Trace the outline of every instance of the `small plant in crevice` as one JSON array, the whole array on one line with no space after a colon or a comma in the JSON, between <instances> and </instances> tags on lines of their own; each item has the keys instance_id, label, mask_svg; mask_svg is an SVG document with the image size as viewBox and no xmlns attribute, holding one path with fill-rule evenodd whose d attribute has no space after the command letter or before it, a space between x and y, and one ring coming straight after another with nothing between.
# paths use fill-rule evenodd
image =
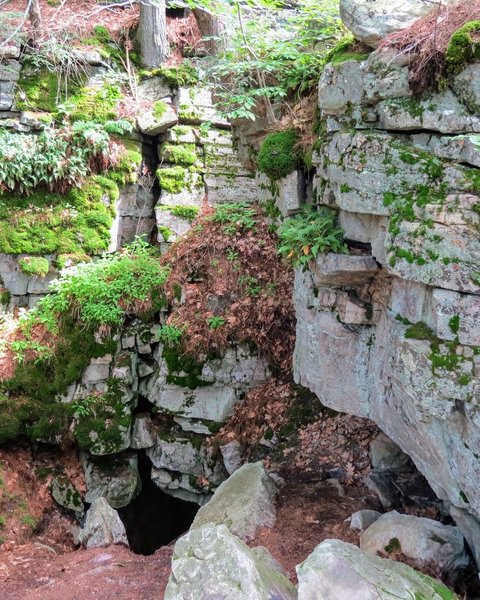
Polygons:
<instances>
[{"instance_id":1,"label":"small plant in crevice","mask_svg":"<svg viewBox=\"0 0 480 600\"><path fill-rule=\"evenodd\" d=\"M306 265L320 253L328 252L347 253L348 249L344 241L343 230L338 226L336 212L326 207L321 207L316 210L311 207L305 207L300 214L286 220L280 227L278 231L280 242L278 251L281 255L295 266Z\"/></svg>"},{"instance_id":2,"label":"small plant in crevice","mask_svg":"<svg viewBox=\"0 0 480 600\"><path fill-rule=\"evenodd\" d=\"M225 318L219 315L215 315L206 319L208 325L211 330L215 330L224 325L225 325Z\"/></svg>"}]
</instances>

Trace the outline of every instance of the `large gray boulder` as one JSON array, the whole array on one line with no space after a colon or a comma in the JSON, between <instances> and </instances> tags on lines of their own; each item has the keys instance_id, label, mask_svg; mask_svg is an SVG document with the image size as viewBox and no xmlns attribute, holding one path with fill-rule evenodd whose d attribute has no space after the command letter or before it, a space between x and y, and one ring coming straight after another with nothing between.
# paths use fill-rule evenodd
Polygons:
<instances>
[{"instance_id":1,"label":"large gray boulder","mask_svg":"<svg viewBox=\"0 0 480 600\"><path fill-rule=\"evenodd\" d=\"M123 454L112 458L96 459L84 457L82 462L84 467L87 490L85 496L85 502L92 503L100 497L104 497L113 508L120 508L128 505L141 491L141 482L138 470L138 457L134 454Z\"/></svg>"},{"instance_id":2,"label":"large gray boulder","mask_svg":"<svg viewBox=\"0 0 480 600\"><path fill-rule=\"evenodd\" d=\"M268 475L262 463L258 462L246 464L237 470L224 482L219 486L210 502L199 510L191 526L192 531L208 523L219 524L224 524L236 535L245 540L253 539L258 527L273 527L276 517L275 503L276 487L273 481Z\"/></svg>"},{"instance_id":3,"label":"large gray boulder","mask_svg":"<svg viewBox=\"0 0 480 600\"><path fill-rule=\"evenodd\" d=\"M85 527L78 533L78 542L88 549L108 546L114 544L119 544L129 546L125 528L116 510L113 509L104 498L98 498L92 504L86 515Z\"/></svg>"},{"instance_id":4,"label":"large gray boulder","mask_svg":"<svg viewBox=\"0 0 480 600\"><path fill-rule=\"evenodd\" d=\"M178 118L173 108L165 103L163 115L160 111L150 110L145 112L138 116L137 121L138 127L142 133L151 136L155 136L166 131L169 128L173 126L178 122Z\"/></svg>"},{"instance_id":5,"label":"large gray boulder","mask_svg":"<svg viewBox=\"0 0 480 600\"><path fill-rule=\"evenodd\" d=\"M433 9L432 3L422 0L340 0L340 13L343 22L357 39L372 47L376 47L388 34L407 28L419 18L424 16ZM443 0L443 4L449 4L459 0Z\"/></svg>"},{"instance_id":6,"label":"large gray boulder","mask_svg":"<svg viewBox=\"0 0 480 600\"><path fill-rule=\"evenodd\" d=\"M191 531L176 542L172 562L172 571L163 600L295 600L297 596L295 588L283 573L281 567L264 548L251 549L229 531L225 525L214 525L208 524L198 529Z\"/></svg>"},{"instance_id":7,"label":"large gray boulder","mask_svg":"<svg viewBox=\"0 0 480 600\"><path fill-rule=\"evenodd\" d=\"M415 598L426 600L456 600L457 597L438 581L420 573L404 564L369 555L353 545L339 540L324 540L302 564L297 567L299 600L411 600Z\"/></svg>"},{"instance_id":8,"label":"large gray boulder","mask_svg":"<svg viewBox=\"0 0 480 600\"><path fill-rule=\"evenodd\" d=\"M368 553L375 554L379 552L388 553L389 548L398 549L405 555L413 560L419 568L429 565L444 573L463 569L469 565L469 559L465 551L464 539L458 527L447 526L431 519L423 518L400 514L396 510L383 515L362 533L360 540L360 548Z\"/></svg>"}]
</instances>

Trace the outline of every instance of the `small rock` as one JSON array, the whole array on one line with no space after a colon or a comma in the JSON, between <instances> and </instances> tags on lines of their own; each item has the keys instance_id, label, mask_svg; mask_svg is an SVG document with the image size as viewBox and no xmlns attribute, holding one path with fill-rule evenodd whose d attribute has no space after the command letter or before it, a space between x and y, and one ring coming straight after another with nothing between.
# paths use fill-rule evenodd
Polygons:
<instances>
[{"instance_id":1,"label":"small rock","mask_svg":"<svg viewBox=\"0 0 480 600\"><path fill-rule=\"evenodd\" d=\"M241 447L240 443L236 441L233 441L219 447L221 452L225 468L230 476L231 475L240 468L242 464Z\"/></svg>"},{"instance_id":2,"label":"small rock","mask_svg":"<svg viewBox=\"0 0 480 600\"><path fill-rule=\"evenodd\" d=\"M380 433L372 441L370 445L370 457L373 468L377 470L391 470L402 471L412 469L412 464L411 459L401 450L399 446L384 434Z\"/></svg>"},{"instance_id":3,"label":"small rock","mask_svg":"<svg viewBox=\"0 0 480 600\"><path fill-rule=\"evenodd\" d=\"M103 497L96 499L88 511L86 517L85 527L78 533L78 542L88 549L107 546L114 544L119 544L129 546L125 528L119 516L117 511L113 509Z\"/></svg>"},{"instance_id":4,"label":"small rock","mask_svg":"<svg viewBox=\"0 0 480 600\"><path fill-rule=\"evenodd\" d=\"M148 111L138 116L137 123L140 131L145 134L151 136L155 136L166 131L169 128L176 124L178 121L177 115L171 106L167 105L164 114L160 117L155 116L152 111Z\"/></svg>"},{"instance_id":5,"label":"small rock","mask_svg":"<svg viewBox=\"0 0 480 600\"><path fill-rule=\"evenodd\" d=\"M381 516L380 512L374 510L364 509L365 510L360 510L352 514L350 518L350 528L362 531L366 530L372 524Z\"/></svg>"},{"instance_id":6,"label":"small rock","mask_svg":"<svg viewBox=\"0 0 480 600\"><path fill-rule=\"evenodd\" d=\"M151 420L150 414L137 414L133 426L131 448L136 449L143 449L153 447L156 442L156 432Z\"/></svg>"},{"instance_id":7,"label":"small rock","mask_svg":"<svg viewBox=\"0 0 480 600\"><path fill-rule=\"evenodd\" d=\"M50 487L50 491L54 499L59 505L80 515L82 515L84 511L84 507L80 493L75 488L68 478L65 476L58 476L53 479Z\"/></svg>"}]
</instances>

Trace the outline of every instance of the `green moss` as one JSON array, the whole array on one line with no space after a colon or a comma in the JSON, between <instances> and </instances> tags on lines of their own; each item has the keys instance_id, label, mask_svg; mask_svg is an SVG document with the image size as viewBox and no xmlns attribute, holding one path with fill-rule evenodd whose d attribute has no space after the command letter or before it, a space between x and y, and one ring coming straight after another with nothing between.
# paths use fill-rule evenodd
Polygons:
<instances>
[{"instance_id":1,"label":"green moss","mask_svg":"<svg viewBox=\"0 0 480 600\"><path fill-rule=\"evenodd\" d=\"M266 136L260 148L258 155L258 166L259 170L267 174L271 179L276 180L285 177L296 169L300 167L302 163L302 153L298 145L298 134L293 130L286 130L272 133Z\"/></svg>"},{"instance_id":2,"label":"green moss","mask_svg":"<svg viewBox=\"0 0 480 600\"><path fill-rule=\"evenodd\" d=\"M418 322L411 325L405 332L405 338L410 339L422 340L437 341L438 339L431 328L427 326L424 322Z\"/></svg>"},{"instance_id":3,"label":"green moss","mask_svg":"<svg viewBox=\"0 0 480 600\"><path fill-rule=\"evenodd\" d=\"M167 110L167 105L164 101L160 100L159 100L155 102L153 106L152 111L154 117L159 120L163 117Z\"/></svg>"},{"instance_id":4,"label":"green moss","mask_svg":"<svg viewBox=\"0 0 480 600\"><path fill-rule=\"evenodd\" d=\"M45 277L49 270L50 266L48 260L43 257L33 257L30 256L19 259L19 263L20 268L26 275L37 275L41 277Z\"/></svg>"},{"instance_id":5,"label":"green moss","mask_svg":"<svg viewBox=\"0 0 480 600\"><path fill-rule=\"evenodd\" d=\"M204 382L201 378L203 367L203 363L199 363L193 358L182 352L180 344L172 344L164 347L162 356L165 360L168 370L167 383L178 385L182 387L186 387L192 390L198 387L209 385L209 382Z\"/></svg>"},{"instance_id":6,"label":"green moss","mask_svg":"<svg viewBox=\"0 0 480 600\"><path fill-rule=\"evenodd\" d=\"M97 254L107 249L110 241L110 229L114 210L112 201L118 197L118 188L114 183L103 177L97 176L87 180L81 188L74 188L65 195L53 194L37 191L27 197L14 194L4 194L0 196L0 252L11 254L43 255L56 253L63 254ZM110 206L106 205L104 201L105 195L110 199Z\"/></svg>"},{"instance_id":7,"label":"green moss","mask_svg":"<svg viewBox=\"0 0 480 600\"><path fill-rule=\"evenodd\" d=\"M195 144L176 144L164 143L161 148L161 155L166 160L177 165L190 166L195 164L197 160L197 155L195 149Z\"/></svg>"},{"instance_id":8,"label":"green moss","mask_svg":"<svg viewBox=\"0 0 480 600\"><path fill-rule=\"evenodd\" d=\"M384 549L387 554L389 554L396 551L400 551L401 550L401 546L400 541L396 538L391 538L389 542L385 547Z\"/></svg>"},{"instance_id":9,"label":"green moss","mask_svg":"<svg viewBox=\"0 0 480 600\"><path fill-rule=\"evenodd\" d=\"M162 235L164 241L167 242L169 241L171 236L173 232L172 231L168 226L164 226L160 225L157 229L158 229L158 233Z\"/></svg>"},{"instance_id":10,"label":"green moss","mask_svg":"<svg viewBox=\"0 0 480 600\"><path fill-rule=\"evenodd\" d=\"M8 289L0 287L0 305L7 305L10 303L11 297L11 293Z\"/></svg>"},{"instance_id":11,"label":"green moss","mask_svg":"<svg viewBox=\"0 0 480 600\"><path fill-rule=\"evenodd\" d=\"M118 118L117 109L118 102L124 97L118 84L108 82L104 81L102 86L93 86L80 88L63 103L63 110L69 117L72 122L79 121L91 121L103 124L110 120L114 120Z\"/></svg>"},{"instance_id":12,"label":"green moss","mask_svg":"<svg viewBox=\"0 0 480 600\"><path fill-rule=\"evenodd\" d=\"M146 70L144 69L140 71L140 77L144 78L160 77L172 88L189 85L196 85L199 81L199 76L198 72L194 66L187 62L185 62L179 65L170 67L161 67L151 70Z\"/></svg>"},{"instance_id":13,"label":"green moss","mask_svg":"<svg viewBox=\"0 0 480 600\"><path fill-rule=\"evenodd\" d=\"M159 168L156 173L161 189L172 194L177 194L187 187L187 171L184 167L178 166L167 168Z\"/></svg>"},{"instance_id":14,"label":"green moss","mask_svg":"<svg viewBox=\"0 0 480 600\"><path fill-rule=\"evenodd\" d=\"M142 154L138 147L138 145L133 142L129 143L125 140L121 142L123 146L118 165L113 169L108 172L108 177L117 187L117 194L118 192L118 185L122 186L131 183L135 183L138 177L138 173L143 159Z\"/></svg>"},{"instance_id":15,"label":"green moss","mask_svg":"<svg viewBox=\"0 0 480 600\"><path fill-rule=\"evenodd\" d=\"M324 60L325 63L339 64L348 60L362 61L368 59L369 52L359 52L354 50L358 46L358 42L352 35L348 35L338 42L331 50L326 53Z\"/></svg>"},{"instance_id":16,"label":"green moss","mask_svg":"<svg viewBox=\"0 0 480 600\"><path fill-rule=\"evenodd\" d=\"M169 212L173 215L180 218L190 221L192 221L198 216L199 210L198 206L175 205L166 205L158 207L161 211Z\"/></svg>"},{"instance_id":17,"label":"green moss","mask_svg":"<svg viewBox=\"0 0 480 600\"><path fill-rule=\"evenodd\" d=\"M449 327L452 332L456 335L458 334L460 326L460 319L459 315L454 315L449 321Z\"/></svg>"},{"instance_id":18,"label":"green moss","mask_svg":"<svg viewBox=\"0 0 480 600\"><path fill-rule=\"evenodd\" d=\"M102 395L89 396L76 404L74 435L80 447L88 450L93 453L111 454L121 451L124 446L124 432L130 428L132 420L132 407L129 402L125 403L118 380L110 380L108 384L108 391Z\"/></svg>"},{"instance_id":19,"label":"green moss","mask_svg":"<svg viewBox=\"0 0 480 600\"><path fill-rule=\"evenodd\" d=\"M445 57L448 73L452 75L459 72L470 62L476 61L480 60L480 41L479 37L480 29L480 20L475 20L467 23L454 32L450 39L446 52Z\"/></svg>"},{"instance_id":20,"label":"green moss","mask_svg":"<svg viewBox=\"0 0 480 600\"><path fill-rule=\"evenodd\" d=\"M29 68L22 69L20 78L18 82L18 89L15 100L15 104L19 110L24 110L41 111L51 113L56 113L58 100L59 88L58 76L54 73L47 70L35 71Z\"/></svg>"}]
</instances>

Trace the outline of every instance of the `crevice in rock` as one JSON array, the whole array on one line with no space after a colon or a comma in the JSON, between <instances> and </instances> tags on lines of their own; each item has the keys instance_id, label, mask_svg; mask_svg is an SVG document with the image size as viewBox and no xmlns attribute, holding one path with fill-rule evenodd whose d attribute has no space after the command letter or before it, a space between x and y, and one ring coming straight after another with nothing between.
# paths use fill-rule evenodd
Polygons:
<instances>
[{"instance_id":1,"label":"crevice in rock","mask_svg":"<svg viewBox=\"0 0 480 600\"><path fill-rule=\"evenodd\" d=\"M142 486L142 492L127 506L118 511L127 533L130 549L137 554L148 555L152 554L161 547L167 545L188 530L199 508L197 504L184 501L168 495L161 491L150 478L151 463L143 450L138 455L138 465Z\"/></svg>"}]
</instances>

